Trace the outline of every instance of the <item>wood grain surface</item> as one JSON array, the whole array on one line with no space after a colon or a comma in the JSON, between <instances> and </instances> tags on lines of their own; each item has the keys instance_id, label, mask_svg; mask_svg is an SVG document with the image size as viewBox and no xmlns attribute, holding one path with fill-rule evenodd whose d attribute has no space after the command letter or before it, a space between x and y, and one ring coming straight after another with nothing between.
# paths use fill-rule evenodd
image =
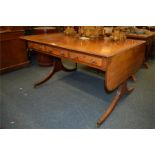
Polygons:
<instances>
[{"instance_id":1,"label":"wood grain surface","mask_svg":"<svg viewBox=\"0 0 155 155\"><path fill-rule=\"evenodd\" d=\"M28 47L36 50L40 52L48 54L56 57L69 59L75 62L84 64L101 70L106 72L105 79L105 84L108 91L112 91L120 85L125 81L140 68L144 60L145 49L146 43L145 41L126 39L128 40L121 42L114 42L107 38L103 39L91 40L82 40L78 37L66 36L61 33L57 33L53 34L39 35L25 36L21 38L28 41Z\"/></svg>"},{"instance_id":2,"label":"wood grain surface","mask_svg":"<svg viewBox=\"0 0 155 155\"><path fill-rule=\"evenodd\" d=\"M136 46L142 43L142 41L137 40L127 39L126 41L118 42L111 41L109 38L100 39L92 40L91 39L87 40L83 40L78 37L71 36L67 36L62 33L57 33L53 34L37 35L25 36L21 37L21 38L26 40L43 44L50 45L55 47L59 47L63 48L77 51L91 54L98 55L96 56L110 57Z\"/></svg>"}]
</instances>

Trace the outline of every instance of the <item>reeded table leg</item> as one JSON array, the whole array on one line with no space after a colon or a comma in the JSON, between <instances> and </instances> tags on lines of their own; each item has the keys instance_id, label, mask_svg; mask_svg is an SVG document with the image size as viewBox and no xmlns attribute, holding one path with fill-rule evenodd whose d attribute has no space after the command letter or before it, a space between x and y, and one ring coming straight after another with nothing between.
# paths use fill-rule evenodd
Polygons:
<instances>
[{"instance_id":1,"label":"reeded table leg","mask_svg":"<svg viewBox=\"0 0 155 155\"><path fill-rule=\"evenodd\" d=\"M127 93L131 93L134 89L135 88L129 88L131 89L127 88L127 81L126 81L122 84L121 84L117 91L116 95L109 106L105 113L101 116L97 123L97 126L100 126L104 121L112 112L115 107L120 99L121 99L121 97Z\"/></svg>"},{"instance_id":2,"label":"reeded table leg","mask_svg":"<svg viewBox=\"0 0 155 155\"><path fill-rule=\"evenodd\" d=\"M60 58L55 58L57 57L53 58L53 67L54 67L44 79L38 82L33 86L36 87L47 81L57 72L62 70L67 72L71 72L77 70L77 63L76 66L74 69L68 69L64 67L62 63Z\"/></svg>"}]
</instances>

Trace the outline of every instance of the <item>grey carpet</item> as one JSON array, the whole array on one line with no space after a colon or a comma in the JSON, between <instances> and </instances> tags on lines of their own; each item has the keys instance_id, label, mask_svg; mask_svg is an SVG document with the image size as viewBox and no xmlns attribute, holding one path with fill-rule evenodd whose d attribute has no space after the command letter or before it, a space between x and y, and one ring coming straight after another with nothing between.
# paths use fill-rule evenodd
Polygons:
<instances>
[{"instance_id":1,"label":"grey carpet","mask_svg":"<svg viewBox=\"0 0 155 155\"><path fill-rule=\"evenodd\" d=\"M47 74L50 68L39 67L35 64L31 64L29 67L5 74L0 76L1 81L0 86L1 90L0 95L1 102L0 109L0 118L1 128L17 129L21 128L32 129L30 128L70 129L91 129L96 128L96 123L99 117L101 116L108 106L112 98L115 94L115 92L107 93L104 88L103 79L103 73L98 73L94 70L86 67L80 66L78 71L70 73L62 72L55 74L53 78L46 83L37 88L33 88L33 84ZM116 128L125 129L132 129L136 128L140 129L155 128L155 99L154 101L155 93L155 61L151 60L149 70L142 68L136 73L137 80L135 83L129 80L128 85L136 88L133 93L123 98L110 116L99 128L112 129ZM69 67L73 67L73 64L65 62Z\"/></svg>"}]
</instances>

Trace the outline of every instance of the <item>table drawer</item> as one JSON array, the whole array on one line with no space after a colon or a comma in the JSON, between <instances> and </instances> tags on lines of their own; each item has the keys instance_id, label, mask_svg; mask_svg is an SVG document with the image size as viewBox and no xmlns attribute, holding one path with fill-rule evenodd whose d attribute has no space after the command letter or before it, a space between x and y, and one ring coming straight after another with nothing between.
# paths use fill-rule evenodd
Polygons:
<instances>
[{"instance_id":1,"label":"table drawer","mask_svg":"<svg viewBox=\"0 0 155 155\"><path fill-rule=\"evenodd\" d=\"M28 45L28 47L34 49L35 50L44 51L45 50L45 46L40 44L29 42Z\"/></svg>"},{"instance_id":2,"label":"table drawer","mask_svg":"<svg viewBox=\"0 0 155 155\"><path fill-rule=\"evenodd\" d=\"M45 50L46 52L56 56L62 57L66 57L67 59L68 55L68 51L60 48L57 48L49 46L45 46Z\"/></svg>"},{"instance_id":3,"label":"table drawer","mask_svg":"<svg viewBox=\"0 0 155 155\"><path fill-rule=\"evenodd\" d=\"M101 67L102 65L102 58L94 57L96 56L91 56L83 54L77 53L70 53L70 58L73 60L85 63L95 66Z\"/></svg>"}]
</instances>

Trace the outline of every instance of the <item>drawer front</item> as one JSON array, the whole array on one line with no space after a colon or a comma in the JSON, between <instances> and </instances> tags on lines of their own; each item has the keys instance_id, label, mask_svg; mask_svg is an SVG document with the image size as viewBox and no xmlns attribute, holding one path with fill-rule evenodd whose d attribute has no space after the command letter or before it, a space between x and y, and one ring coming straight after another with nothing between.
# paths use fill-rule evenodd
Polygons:
<instances>
[{"instance_id":1,"label":"drawer front","mask_svg":"<svg viewBox=\"0 0 155 155\"><path fill-rule=\"evenodd\" d=\"M28 47L37 51L38 50L39 51L43 51L45 53L56 56L61 57L66 57L67 59L68 55L68 51L60 48L56 48L51 46L43 45L35 43L29 42L28 45Z\"/></svg>"},{"instance_id":2,"label":"drawer front","mask_svg":"<svg viewBox=\"0 0 155 155\"><path fill-rule=\"evenodd\" d=\"M94 56L89 55L81 53L77 53L72 51L70 51L60 48L56 48L52 46L37 44L38 43L29 42L28 45L28 47L33 49L37 51L38 49L38 51L42 51L47 54L62 58L67 58L73 60L73 61L88 65L92 67L98 68L105 71L107 67L107 59L105 58Z\"/></svg>"},{"instance_id":3,"label":"drawer front","mask_svg":"<svg viewBox=\"0 0 155 155\"><path fill-rule=\"evenodd\" d=\"M92 66L96 66L101 67L102 65L102 58L94 57L96 56L91 56L83 54L77 53L70 53L70 58L73 60L81 62L92 65Z\"/></svg>"},{"instance_id":4,"label":"drawer front","mask_svg":"<svg viewBox=\"0 0 155 155\"><path fill-rule=\"evenodd\" d=\"M34 49L35 50L44 51L45 50L45 46L40 44L29 42L28 45L28 47Z\"/></svg>"},{"instance_id":5,"label":"drawer front","mask_svg":"<svg viewBox=\"0 0 155 155\"><path fill-rule=\"evenodd\" d=\"M60 57L66 57L67 59L68 55L68 51L63 49L53 47L47 46L45 46L45 50L47 54L48 53L52 55L54 55Z\"/></svg>"}]
</instances>

